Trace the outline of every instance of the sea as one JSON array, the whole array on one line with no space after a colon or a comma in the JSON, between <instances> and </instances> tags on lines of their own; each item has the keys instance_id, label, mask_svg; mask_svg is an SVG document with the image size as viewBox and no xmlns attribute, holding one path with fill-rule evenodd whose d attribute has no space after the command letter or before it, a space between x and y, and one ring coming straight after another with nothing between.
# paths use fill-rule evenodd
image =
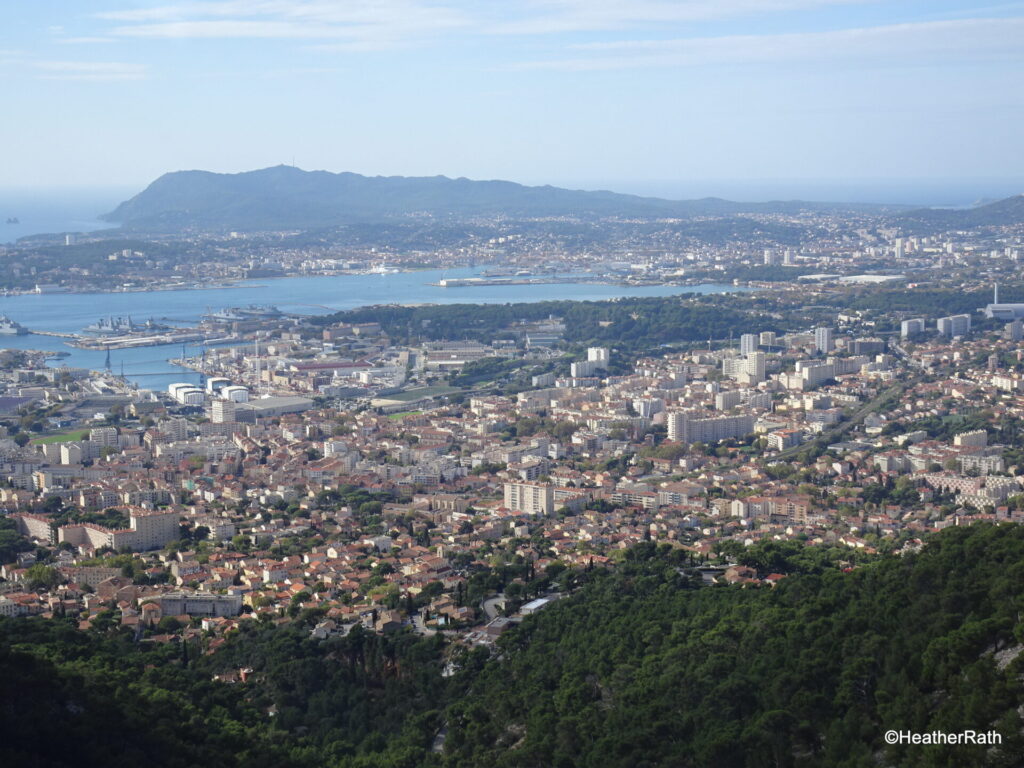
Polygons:
<instances>
[{"instance_id":1,"label":"sea","mask_svg":"<svg viewBox=\"0 0 1024 768\"><path fill-rule=\"evenodd\" d=\"M401 273L265 279L208 289L100 294L49 294L0 297L0 312L31 330L77 333L103 316L130 317L137 322L153 319L175 325L192 325L206 312L252 304L277 306L282 312L311 315L382 303L512 303L560 299L597 300L631 296L664 296L688 292L713 293L737 290L727 285L634 287L609 284L561 284L442 288L431 284L443 279L479 276L486 267ZM978 179L972 180L882 182L719 182L589 182L564 186L599 188L679 199L714 196L738 200L794 199L869 202L959 207L1024 192L1024 179ZM0 190L0 245L35 234L89 232L111 227L97 218L139 190L125 188ZM111 351L111 368L145 389L161 389L177 381L197 382L200 376L170 363L168 359L199 354L198 345L167 345ZM35 349L68 353L51 364L101 369L106 361L106 352L75 349L56 336L34 335L0 337L0 348Z\"/></svg>"},{"instance_id":2,"label":"sea","mask_svg":"<svg viewBox=\"0 0 1024 768\"><path fill-rule=\"evenodd\" d=\"M316 315L375 304L516 303L563 299L597 300L631 296L664 296L685 293L718 293L738 290L734 286L712 284L697 286L631 286L583 283L442 288L432 284L442 279L480 276L487 267L482 267L375 274L278 278L238 283L218 288L90 294L86 293L30 294L0 298L0 313L34 331L77 333L102 317L131 317L136 323L152 319L172 325L191 325L198 322L203 314L225 308L270 304L289 314ZM144 389L162 389L174 382L196 382L200 376L169 362L170 358L200 355L201 345L163 345L110 351L111 368ZM65 352L69 355L52 363L101 370L106 362L106 352L73 348L59 337L31 334L22 336L0 336L0 347Z\"/></svg>"},{"instance_id":3,"label":"sea","mask_svg":"<svg viewBox=\"0 0 1024 768\"><path fill-rule=\"evenodd\" d=\"M122 201L137 193L137 189L112 187L106 188L58 189L35 188L19 189L0 189L0 245L13 243L20 238L40 234L87 232L112 228L112 224L99 220L100 216L111 211Z\"/></svg>"}]
</instances>

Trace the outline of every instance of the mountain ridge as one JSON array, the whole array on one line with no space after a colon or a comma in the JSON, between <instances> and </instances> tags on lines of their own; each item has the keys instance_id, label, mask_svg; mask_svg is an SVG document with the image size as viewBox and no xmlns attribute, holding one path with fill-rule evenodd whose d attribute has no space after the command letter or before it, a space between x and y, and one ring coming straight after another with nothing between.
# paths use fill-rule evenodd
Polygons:
<instances>
[{"instance_id":1,"label":"mountain ridge","mask_svg":"<svg viewBox=\"0 0 1024 768\"><path fill-rule=\"evenodd\" d=\"M954 228L969 229L981 226L995 226L1024 223L1024 193L965 209L924 208L908 211L902 217L905 226L915 226L933 230L937 228Z\"/></svg>"},{"instance_id":2,"label":"mountain ridge","mask_svg":"<svg viewBox=\"0 0 1024 768\"><path fill-rule=\"evenodd\" d=\"M528 186L504 180L473 180L463 177L364 176L350 172L306 171L291 166L281 165L232 175L198 170L176 171L162 175L147 188L101 218L131 229L224 229L243 230L308 228L421 216L463 218L479 216L507 216L511 218L580 217L694 218L756 213L796 213L800 211L844 211L868 213L897 213L907 206L783 201L744 203L713 197L678 201L598 190L573 190L550 186Z\"/></svg>"}]
</instances>

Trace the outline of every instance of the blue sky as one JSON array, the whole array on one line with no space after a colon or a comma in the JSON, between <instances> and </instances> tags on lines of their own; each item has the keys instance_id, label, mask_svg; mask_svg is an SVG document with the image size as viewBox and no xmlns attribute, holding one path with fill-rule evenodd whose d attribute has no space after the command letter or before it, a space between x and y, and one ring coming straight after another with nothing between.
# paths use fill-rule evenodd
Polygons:
<instances>
[{"instance_id":1,"label":"blue sky","mask_svg":"<svg viewBox=\"0 0 1024 768\"><path fill-rule=\"evenodd\" d=\"M1021 130L1024 117L1024 2L929 0L526 0L522 2L413 0L35 0L5 3L0 20L0 140L4 149L0 186L141 186L166 171L193 168L230 172L293 162L303 168L378 174L469 176L539 183L633 186L681 180L728 180L1024 178Z\"/></svg>"}]
</instances>

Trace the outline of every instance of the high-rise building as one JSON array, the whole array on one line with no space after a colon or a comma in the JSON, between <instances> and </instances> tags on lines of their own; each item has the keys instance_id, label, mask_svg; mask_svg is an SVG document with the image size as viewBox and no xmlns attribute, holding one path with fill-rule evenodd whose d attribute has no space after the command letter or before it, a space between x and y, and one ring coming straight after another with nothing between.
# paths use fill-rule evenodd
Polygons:
<instances>
[{"instance_id":1,"label":"high-rise building","mask_svg":"<svg viewBox=\"0 0 1024 768\"><path fill-rule=\"evenodd\" d=\"M758 350L759 340L757 334L749 333L741 334L740 341L740 352L744 355L748 355Z\"/></svg>"},{"instance_id":2,"label":"high-rise building","mask_svg":"<svg viewBox=\"0 0 1024 768\"><path fill-rule=\"evenodd\" d=\"M554 385L556 380L556 374L553 372L532 376L531 379L531 385L534 387L549 387Z\"/></svg>"},{"instance_id":3,"label":"high-rise building","mask_svg":"<svg viewBox=\"0 0 1024 768\"><path fill-rule=\"evenodd\" d=\"M837 373L835 362L807 361L797 361L796 380L800 389L808 390L816 387L826 381L835 377Z\"/></svg>"},{"instance_id":4,"label":"high-rise building","mask_svg":"<svg viewBox=\"0 0 1024 768\"><path fill-rule=\"evenodd\" d=\"M754 429L755 418L751 413L733 416L707 417L700 417L688 412L672 412L667 415L668 439L678 442L688 443L699 442L709 443L750 434Z\"/></svg>"},{"instance_id":5,"label":"high-rise building","mask_svg":"<svg viewBox=\"0 0 1024 768\"><path fill-rule=\"evenodd\" d=\"M212 402L211 413L212 422L216 424L231 423L236 422L236 402L229 400L215 400Z\"/></svg>"},{"instance_id":6,"label":"high-rise building","mask_svg":"<svg viewBox=\"0 0 1024 768\"><path fill-rule=\"evenodd\" d=\"M548 516L554 512L554 487L548 484L528 483L504 483L504 506L508 509L535 516Z\"/></svg>"},{"instance_id":7,"label":"high-rise building","mask_svg":"<svg viewBox=\"0 0 1024 768\"><path fill-rule=\"evenodd\" d=\"M597 363L588 360L586 361L577 361L570 364L570 375L574 378L584 378L592 376L598 368Z\"/></svg>"},{"instance_id":8,"label":"high-rise building","mask_svg":"<svg viewBox=\"0 0 1024 768\"><path fill-rule=\"evenodd\" d=\"M937 319L937 329L939 333L945 336L952 337L964 336L971 330L971 317L967 314L960 314Z\"/></svg>"},{"instance_id":9,"label":"high-rise building","mask_svg":"<svg viewBox=\"0 0 1024 768\"><path fill-rule=\"evenodd\" d=\"M118 432L116 427L99 427L90 429L89 434L89 441L94 444L101 446L118 446Z\"/></svg>"},{"instance_id":10,"label":"high-rise building","mask_svg":"<svg viewBox=\"0 0 1024 768\"><path fill-rule=\"evenodd\" d=\"M901 322L901 338L907 338L924 332L925 328L925 324L923 319L909 319Z\"/></svg>"},{"instance_id":11,"label":"high-rise building","mask_svg":"<svg viewBox=\"0 0 1024 768\"><path fill-rule=\"evenodd\" d=\"M885 350L885 340L875 337L863 338L855 339L850 346L851 350L854 355L874 355L883 353Z\"/></svg>"},{"instance_id":12,"label":"high-rise building","mask_svg":"<svg viewBox=\"0 0 1024 768\"><path fill-rule=\"evenodd\" d=\"M742 357L725 358L722 362L722 374L746 384L757 384L765 379L766 369L766 356L764 352L757 351Z\"/></svg>"},{"instance_id":13,"label":"high-rise building","mask_svg":"<svg viewBox=\"0 0 1024 768\"><path fill-rule=\"evenodd\" d=\"M747 356L747 366L744 372L747 376L757 380L756 383L763 381L766 377L766 356L764 352L756 351Z\"/></svg>"},{"instance_id":14,"label":"high-rise building","mask_svg":"<svg viewBox=\"0 0 1024 768\"><path fill-rule=\"evenodd\" d=\"M183 441L188 439L189 433L189 422L183 418L174 417L162 420L157 423L157 429L175 441Z\"/></svg>"},{"instance_id":15,"label":"high-rise building","mask_svg":"<svg viewBox=\"0 0 1024 768\"><path fill-rule=\"evenodd\" d=\"M715 397L715 410L725 411L737 406L742 402L742 394L740 390L729 390L724 392L719 392Z\"/></svg>"},{"instance_id":16,"label":"high-rise building","mask_svg":"<svg viewBox=\"0 0 1024 768\"><path fill-rule=\"evenodd\" d=\"M815 329L815 348L817 352L824 354L831 352L834 348L834 333L831 327L821 326Z\"/></svg>"},{"instance_id":17,"label":"high-rise building","mask_svg":"<svg viewBox=\"0 0 1024 768\"><path fill-rule=\"evenodd\" d=\"M134 509L129 512L129 528L115 530L94 524L72 524L60 527L57 532L58 543L67 542L77 548L94 550L104 547L110 547L116 550L126 548L135 551L144 551L160 548L180 538L180 513L175 510L152 510Z\"/></svg>"},{"instance_id":18,"label":"high-rise building","mask_svg":"<svg viewBox=\"0 0 1024 768\"><path fill-rule=\"evenodd\" d=\"M587 360L590 362L595 363L597 368L607 368L609 361L609 349L602 347L592 347L587 349Z\"/></svg>"}]
</instances>

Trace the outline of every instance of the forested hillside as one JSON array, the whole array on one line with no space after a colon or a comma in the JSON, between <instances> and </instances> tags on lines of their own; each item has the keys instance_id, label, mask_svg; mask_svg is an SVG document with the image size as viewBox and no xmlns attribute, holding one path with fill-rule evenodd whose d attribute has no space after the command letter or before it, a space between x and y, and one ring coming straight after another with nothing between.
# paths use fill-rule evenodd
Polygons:
<instances>
[{"instance_id":1,"label":"forested hillside","mask_svg":"<svg viewBox=\"0 0 1024 768\"><path fill-rule=\"evenodd\" d=\"M731 587L694 588L671 564L671 558L652 549L635 551L634 561L504 638L501 663L490 665L474 683L472 696L451 706L448 745L451 766L701 766L757 768L773 766L1018 766L1024 751L1018 707L1024 703L1024 656L1015 656L1024 635L1019 613L1024 603L1024 529L1017 527L945 530L921 555L890 556L846 573L826 565L825 555L776 558L769 565L803 571L784 578L775 589ZM1001 750L979 746L933 747L885 747L885 730L986 731L993 727L1004 736ZM747 554L756 565L763 550Z\"/></svg>"},{"instance_id":2,"label":"forested hillside","mask_svg":"<svg viewBox=\"0 0 1024 768\"><path fill-rule=\"evenodd\" d=\"M554 315L565 323L565 341L576 344L601 343L635 346L656 346L663 343L728 338L731 333L737 336L753 325L762 330L780 330L778 322L765 313L736 309L733 295L725 302L721 297L687 294L682 296L627 298L611 301L549 301L529 303L481 305L465 304L367 307L310 318L312 324L379 322L394 343L405 343L413 339L440 339L449 337L458 328L463 337L488 342L522 321L543 321Z\"/></svg>"},{"instance_id":3,"label":"forested hillside","mask_svg":"<svg viewBox=\"0 0 1024 768\"><path fill-rule=\"evenodd\" d=\"M613 571L589 570L573 575L586 586L505 634L492 655L444 647L441 638L419 639L407 631L385 638L356 629L349 637L318 641L308 635L315 611L286 626L253 621L212 655L196 639L185 645L138 644L118 629L81 633L63 620L0 619L0 766L385 766L389 767L642 766L704 767L1017 766L1024 751L1019 710L1024 701L1021 610L1024 605L1024 527L986 525L943 531L919 554L857 558L848 551L771 542L743 552L741 561L765 573L784 574L777 586L703 586L687 572L684 552L651 545L636 546ZM1003 746L885 746L883 733L888 730L999 731ZM245 668L249 682L219 683L212 676ZM462 670L447 678L440 671L449 660ZM439 732L447 735L442 752L431 749Z\"/></svg>"},{"instance_id":4,"label":"forested hillside","mask_svg":"<svg viewBox=\"0 0 1024 768\"><path fill-rule=\"evenodd\" d=\"M438 643L408 635L382 637L356 629L347 637L322 642L309 637L309 626L302 622L280 627L252 622L221 652L205 656L197 641L165 645L133 644L130 633L83 633L58 620L0 619L0 766L68 766L226 766L280 768L295 766L419 766L438 728L438 707L444 700ZM247 683L214 682L213 675L244 669L251 670Z\"/></svg>"},{"instance_id":5,"label":"forested hillside","mask_svg":"<svg viewBox=\"0 0 1024 768\"><path fill-rule=\"evenodd\" d=\"M223 174L200 171L181 171L165 174L103 218L132 227L172 231L187 228L232 229L259 229L324 227L347 222L371 222L417 214L456 220L480 216L542 217L578 216L586 217L617 216L694 218L742 213L796 213L804 211L894 213L900 206L792 201L745 203L713 198L679 201L601 191L570 190L551 186L526 186L506 181L442 177L372 177L351 173L309 172L283 165L235 174Z\"/></svg>"}]
</instances>

